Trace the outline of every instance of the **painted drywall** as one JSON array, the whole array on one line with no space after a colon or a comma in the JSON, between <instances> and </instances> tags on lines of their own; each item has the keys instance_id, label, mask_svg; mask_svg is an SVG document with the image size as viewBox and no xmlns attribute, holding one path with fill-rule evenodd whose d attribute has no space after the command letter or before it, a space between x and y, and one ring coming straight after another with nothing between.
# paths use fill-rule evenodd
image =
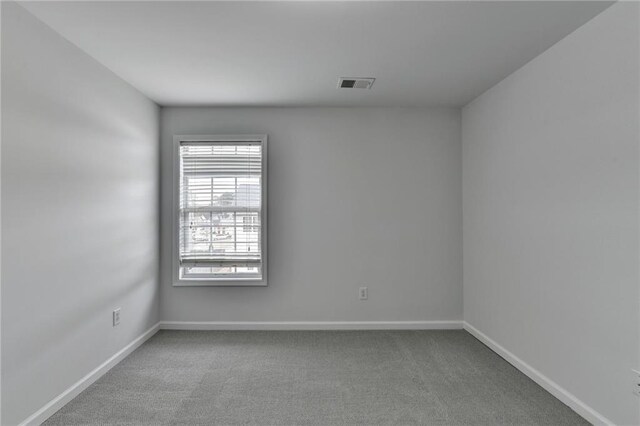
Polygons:
<instances>
[{"instance_id":1,"label":"painted drywall","mask_svg":"<svg viewBox=\"0 0 640 426\"><path fill-rule=\"evenodd\" d=\"M391 321L462 320L461 149L459 109L379 108L163 108L161 114L162 209L161 228L161 318L167 321ZM269 269L268 286L263 288L197 288L171 287L172 235L171 231L173 134L250 134L269 135L268 195ZM359 286L369 287L368 301L357 300Z\"/></svg>"},{"instance_id":2,"label":"painted drywall","mask_svg":"<svg viewBox=\"0 0 640 426\"><path fill-rule=\"evenodd\" d=\"M638 396L634 396L631 369L639 367L640 303L638 266L639 204L639 36L638 3L617 3L465 107L463 111L464 251L464 320L552 380L610 421L627 425L640 423Z\"/></svg>"},{"instance_id":3,"label":"painted drywall","mask_svg":"<svg viewBox=\"0 0 640 426\"><path fill-rule=\"evenodd\" d=\"M2 425L12 425L21 422L155 324L158 319L158 256L159 154L158 150L159 108L123 81L15 4L3 2L2 9L2 277ZM121 307L121 325L112 328L112 309Z\"/></svg>"}]
</instances>

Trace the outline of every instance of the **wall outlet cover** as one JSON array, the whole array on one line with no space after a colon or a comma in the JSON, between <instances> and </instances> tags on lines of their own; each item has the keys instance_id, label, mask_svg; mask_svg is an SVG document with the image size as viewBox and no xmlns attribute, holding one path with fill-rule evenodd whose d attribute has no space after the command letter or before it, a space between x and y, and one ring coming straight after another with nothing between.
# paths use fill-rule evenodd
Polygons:
<instances>
[{"instance_id":1,"label":"wall outlet cover","mask_svg":"<svg viewBox=\"0 0 640 426\"><path fill-rule=\"evenodd\" d=\"M368 298L368 288L366 287L360 287L359 290L359 299L362 300L367 300Z\"/></svg>"}]
</instances>

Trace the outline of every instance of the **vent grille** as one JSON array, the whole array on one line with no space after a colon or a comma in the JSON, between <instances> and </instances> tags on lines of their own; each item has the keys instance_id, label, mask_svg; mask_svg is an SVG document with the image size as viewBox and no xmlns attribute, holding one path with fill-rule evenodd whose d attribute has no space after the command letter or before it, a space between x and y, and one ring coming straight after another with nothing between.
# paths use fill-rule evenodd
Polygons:
<instances>
[{"instance_id":1,"label":"vent grille","mask_svg":"<svg viewBox=\"0 0 640 426\"><path fill-rule=\"evenodd\" d=\"M370 89L374 82L376 78L341 77L338 82L338 88Z\"/></svg>"}]
</instances>

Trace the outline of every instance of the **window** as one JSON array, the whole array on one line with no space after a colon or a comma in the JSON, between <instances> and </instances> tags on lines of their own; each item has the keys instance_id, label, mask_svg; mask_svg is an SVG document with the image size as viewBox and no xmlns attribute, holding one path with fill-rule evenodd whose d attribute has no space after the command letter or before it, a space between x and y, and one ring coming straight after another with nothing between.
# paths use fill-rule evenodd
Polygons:
<instances>
[{"instance_id":1,"label":"window","mask_svg":"<svg viewBox=\"0 0 640 426\"><path fill-rule=\"evenodd\" d=\"M258 220L259 218L255 216L248 216L244 215L242 219L243 219L243 232L257 232L258 230Z\"/></svg>"},{"instance_id":2,"label":"window","mask_svg":"<svg viewBox=\"0 0 640 426\"><path fill-rule=\"evenodd\" d=\"M177 253L175 257L176 285L266 285L266 186L266 136L175 136L176 161L176 222Z\"/></svg>"}]
</instances>

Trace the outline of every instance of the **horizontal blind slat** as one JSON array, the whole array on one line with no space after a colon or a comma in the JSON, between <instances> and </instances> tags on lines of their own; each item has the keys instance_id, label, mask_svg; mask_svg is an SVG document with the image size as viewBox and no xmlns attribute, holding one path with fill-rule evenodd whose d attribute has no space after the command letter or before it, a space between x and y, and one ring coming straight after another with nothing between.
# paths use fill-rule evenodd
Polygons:
<instances>
[{"instance_id":1,"label":"horizontal blind slat","mask_svg":"<svg viewBox=\"0 0 640 426\"><path fill-rule=\"evenodd\" d=\"M214 213L224 213L237 212L242 214L251 213L261 213L261 206L251 206L249 205L245 206L239 205L241 206L203 206L183 207L179 210L184 213L196 213L200 212L205 213L209 212Z\"/></svg>"}]
</instances>

